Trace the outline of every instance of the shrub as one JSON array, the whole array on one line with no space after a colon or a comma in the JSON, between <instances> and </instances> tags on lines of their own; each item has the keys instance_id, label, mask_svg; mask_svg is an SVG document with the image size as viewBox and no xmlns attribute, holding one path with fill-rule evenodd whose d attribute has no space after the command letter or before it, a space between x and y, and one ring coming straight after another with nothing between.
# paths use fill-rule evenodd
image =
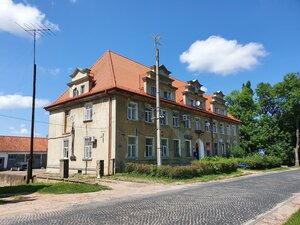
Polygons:
<instances>
[{"instance_id":1,"label":"shrub","mask_svg":"<svg viewBox=\"0 0 300 225\"><path fill-rule=\"evenodd\" d=\"M230 153L230 156L236 158L242 158L246 156L246 151L242 148L239 146L235 145L232 149Z\"/></svg>"},{"instance_id":2,"label":"shrub","mask_svg":"<svg viewBox=\"0 0 300 225\"><path fill-rule=\"evenodd\" d=\"M282 165L282 160L279 158L275 156L269 155L264 155L256 154L254 155L238 159L239 164L240 163L244 163L248 165L249 169L267 169L279 167Z\"/></svg>"}]
</instances>

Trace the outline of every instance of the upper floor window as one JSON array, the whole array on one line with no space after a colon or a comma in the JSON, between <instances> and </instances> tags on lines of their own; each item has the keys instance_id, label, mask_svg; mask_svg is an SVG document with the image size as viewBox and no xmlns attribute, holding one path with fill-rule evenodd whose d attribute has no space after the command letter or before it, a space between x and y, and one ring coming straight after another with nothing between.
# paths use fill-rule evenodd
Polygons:
<instances>
[{"instance_id":1,"label":"upper floor window","mask_svg":"<svg viewBox=\"0 0 300 225\"><path fill-rule=\"evenodd\" d=\"M190 106L195 106L195 101L192 99L190 99Z\"/></svg>"},{"instance_id":2,"label":"upper floor window","mask_svg":"<svg viewBox=\"0 0 300 225\"><path fill-rule=\"evenodd\" d=\"M184 127L184 128L188 129L191 128L190 117L189 115L183 115Z\"/></svg>"},{"instance_id":3,"label":"upper floor window","mask_svg":"<svg viewBox=\"0 0 300 225\"><path fill-rule=\"evenodd\" d=\"M128 105L128 119L131 120L136 120L138 119L137 114L138 116L138 111L137 107L138 107L137 103L131 102Z\"/></svg>"},{"instance_id":4,"label":"upper floor window","mask_svg":"<svg viewBox=\"0 0 300 225\"><path fill-rule=\"evenodd\" d=\"M227 135L230 135L231 134L230 125L227 125Z\"/></svg>"},{"instance_id":5,"label":"upper floor window","mask_svg":"<svg viewBox=\"0 0 300 225\"><path fill-rule=\"evenodd\" d=\"M236 136L236 126L234 124L232 127L233 131L233 135Z\"/></svg>"},{"instance_id":6,"label":"upper floor window","mask_svg":"<svg viewBox=\"0 0 300 225\"><path fill-rule=\"evenodd\" d=\"M213 133L217 133L217 125L214 121L213 124Z\"/></svg>"},{"instance_id":7,"label":"upper floor window","mask_svg":"<svg viewBox=\"0 0 300 225\"><path fill-rule=\"evenodd\" d=\"M163 125L167 125L167 118L168 120L167 115L167 111L162 109L160 111L160 118L161 116L160 120L160 124Z\"/></svg>"},{"instance_id":8,"label":"upper floor window","mask_svg":"<svg viewBox=\"0 0 300 225\"><path fill-rule=\"evenodd\" d=\"M145 156L146 158L150 158L153 157L153 142L154 144L153 138L148 138L148 136L145 140L146 144L145 142Z\"/></svg>"},{"instance_id":9,"label":"upper floor window","mask_svg":"<svg viewBox=\"0 0 300 225\"><path fill-rule=\"evenodd\" d=\"M171 93L167 91L164 91L163 93L163 97L166 99L171 100Z\"/></svg>"},{"instance_id":10,"label":"upper floor window","mask_svg":"<svg viewBox=\"0 0 300 225\"><path fill-rule=\"evenodd\" d=\"M145 122L150 123L154 122L153 121L152 110L150 109L145 109Z\"/></svg>"},{"instance_id":11,"label":"upper floor window","mask_svg":"<svg viewBox=\"0 0 300 225\"><path fill-rule=\"evenodd\" d=\"M216 107L214 107L214 111L215 113L219 113L219 109Z\"/></svg>"},{"instance_id":12,"label":"upper floor window","mask_svg":"<svg viewBox=\"0 0 300 225\"><path fill-rule=\"evenodd\" d=\"M210 130L210 123L207 121L205 121L205 131L209 132Z\"/></svg>"},{"instance_id":13,"label":"upper floor window","mask_svg":"<svg viewBox=\"0 0 300 225\"><path fill-rule=\"evenodd\" d=\"M224 134L224 127L222 123L220 125L220 133L223 134Z\"/></svg>"},{"instance_id":14,"label":"upper floor window","mask_svg":"<svg viewBox=\"0 0 300 225\"><path fill-rule=\"evenodd\" d=\"M91 103L87 103L86 105L85 103L84 112L84 121L87 121L92 120L93 112L93 104Z\"/></svg>"},{"instance_id":15,"label":"upper floor window","mask_svg":"<svg viewBox=\"0 0 300 225\"><path fill-rule=\"evenodd\" d=\"M73 90L73 97L80 95L79 94L77 87L76 86Z\"/></svg>"},{"instance_id":16,"label":"upper floor window","mask_svg":"<svg viewBox=\"0 0 300 225\"><path fill-rule=\"evenodd\" d=\"M81 85L80 90L80 94L86 93L85 92L85 85Z\"/></svg>"},{"instance_id":17,"label":"upper floor window","mask_svg":"<svg viewBox=\"0 0 300 225\"><path fill-rule=\"evenodd\" d=\"M151 86L150 90L150 94L153 96L156 96L156 87Z\"/></svg>"},{"instance_id":18,"label":"upper floor window","mask_svg":"<svg viewBox=\"0 0 300 225\"><path fill-rule=\"evenodd\" d=\"M127 153L127 157L130 158L137 158L137 137L135 136L129 136L128 138Z\"/></svg>"},{"instance_id":19,"label":"upper floor window","mask_svg":"<svg viewBox=\"0 0 300 225\"><path fill-rule=\"evenodd\" d=\"M66 139L64 140L63 141L63 158L68 158L69 148L69 141L70 140Z\"/></svg>"},{"instance_id":20,"label":"upper floor window","mask_svg":"<svg viewBox=\"0 0 300 225\"><path fill-rule=\"evenodd\" d=\"M92 143L93 145L91 138L92 137L85 137L84 140L84 159L91 159L92 157Z\"/></svg>"},{"instance_id":21,"label":"upper floor window","mask_svg":"<svg viewBox=\"0 0 300 225\"><path fill-rule=\"evenodd\" d=\"M200 131L201 129L201 122L199 118L195 118L195 130Z\"/></svg>"},{"instance_id":22,"label":"upper floor window","mask_svg":"<svg viewBox=\"0 0 300 225\"><path fill-rule=\"evenodd\" d=\"M173 113L173 117L172 121L173 127L179 127L179 117L178 113Z\"/></svg>"}]
</instances>

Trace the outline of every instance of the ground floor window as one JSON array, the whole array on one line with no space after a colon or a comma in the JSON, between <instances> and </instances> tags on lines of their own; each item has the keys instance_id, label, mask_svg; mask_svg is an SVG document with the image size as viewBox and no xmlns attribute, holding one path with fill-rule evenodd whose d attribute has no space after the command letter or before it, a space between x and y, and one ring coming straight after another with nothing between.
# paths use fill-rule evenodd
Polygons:
<instances>
[{"instance_id":1,"label":"ground floor window","mask_svg":"<svg viewBox=\"0 0 300 225\"><path fill-rule=\"evenodd\" d=\"M145 146L145 157L148 158L152 158L153 156L153 138L146 138L145 143L146 141Z\"/></svg>"},{"instance_id":2,"label":"ground floor window","mask_svg":"<svg viewBox=\"0 0 300 225\"><path fill-rule=\"evenodd\" d=\"M218 153L218 143L214 143L214 155L216 155L217 157Z\"/></svg>"},{"instance_id":3,"label":"ground floor window","mask_svg":"<svg viewBox=\"0 0 300 225\"><path fill-rule=\"evenodd\" d=\"M161 156L163 157L167 157L168 153L168 139L161 139Z\"/></svg>"},{"instance_id":4,"label":"ground floor window","mask_svg":"<svg viewBox=\"0 0 300 225\"><path fill-rule=\"evenodd\" d=\"M181 156L180 145L180 140L173 140L174 155L174 157L180 157Z\"/></svg>"},{"instance_id":5,"label":"ground floor window","mask_svg":"<svg viewBox=\"0 0 300 225\"><path fill-rule=\"evenodd\" d=\"M127 153L127 157L130 158L137 158L137 137L133 136L129 136L128 138Z\"/></svg>"},{"instance_id":6,"label":"ground floor window","mask_svg":"<svg viewBox=\"0 0 300 225\"><path fill-rule=\"evenodd\" d=\"M92 144L91 137L85 137L84 140L84 159L91 159L92 157Z\"/></svg>"},{"instance_id":7,"label":"ground floor window","mask_svg":"<svg viewBox=\"0 0 300 225\"><path fill-rule=\"evenodd\" d=\"M206 144L206 156L211 156L210 145L210 144L208 141Z\"/></svg>"},{"instance_id":8,"label":"ground floor window","mask_svg":"<svg viewBox=\"0 0 300 225\"><path fill-rule=\"evenodd\" d=\"M186 155L187 157L191 157L191 141L190 140L186 140L185 143L185 147Z\"/></svg>"},{"instance_id":9,"label":"ground floor window","mask_svg":"<svg viewBox=\"0 0 300 225\"><path fill-rule=\"evenodd\" d=\"M69 146L69 141L70 140L66 139L64 140L63 141L63 158L68 158Z\"/></svg>"}]
</instances>

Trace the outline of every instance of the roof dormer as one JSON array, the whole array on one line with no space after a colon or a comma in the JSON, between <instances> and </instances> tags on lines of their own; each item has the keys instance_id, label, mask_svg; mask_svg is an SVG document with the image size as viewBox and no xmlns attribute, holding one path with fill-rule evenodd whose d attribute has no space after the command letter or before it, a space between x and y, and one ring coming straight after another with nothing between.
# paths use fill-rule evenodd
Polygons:
<instances>
[{"instance_id":1,"label":"roof dormer","mask_svg":"<svg viewBox=\"0 0 300 225\"><path fill-rule=\"evenodd\" d=\"M185 104L190 106L202 109L205 109L206 103L206 99L203 95L204 93L205 92L201 90L202 85L200 84L198 80L190 80L192 81L187 81L187 85L185 87L184 92L182 92L183 96L183 100Z\"/></svg>"},{"instance_id":2,"label":"roof dormer","mask_svg":"<svg viewBox=\"0 0 300 225\"><path fill-rule=\"evenodd\" d=\"M92 83L92 79L90 75L90 70L86 68L85 69L77 68L76 68L72 74L69 76L73 79L72 80L71 82L67 84L70 88L70 97L74 97L85 93L89 92Z\"/></svg>"}]
</instances>

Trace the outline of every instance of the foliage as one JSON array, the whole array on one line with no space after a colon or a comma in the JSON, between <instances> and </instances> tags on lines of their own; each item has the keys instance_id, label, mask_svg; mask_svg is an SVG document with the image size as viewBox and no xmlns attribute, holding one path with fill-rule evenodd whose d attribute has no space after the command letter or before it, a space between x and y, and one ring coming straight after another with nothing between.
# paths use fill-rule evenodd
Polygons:
<instances>
[{"instance_id":1,"label":"foliage","mask_svg":"<svg viewBox=\"0 0 300 225\"><path fill-rule=\"evenodd\" d=\"M246 156L246 151L242 148L239 146L235 145L232 149L230 153L231 155L231 157L237 158L241 158Z\"/></svg>"},{"instance_id":2,"label":"foliage","mask_svg":"<svg viewBox=\"0 0 300 225\"><path fill-rule=\"evenodd\" d=\"M254 154L254 155L238 159L239 164L240 163L244 163L248 165L249 169L269 169L279 167L282 165L282 160L279 158L275 156L269 155Z\"/></svg>"},{"instance_id":3,"label":"foliage","mask_svg":"<svg viewBox=\"0 0 300 225\"><path fill-rule=\"evenodd\" d=\"M207 158L203 160L197 160L192 162L192 165L188 166L163 166L157 167L154 165L143 164L133 163L125 163L125 172L129 173L133 173L142 174L149 176L163 177L175 179L183 179L204 176L204 175L217 174L236 172L237 168L237 161L233 159L228 159L218 157L220 158L213 158L209 159Z\"/></svg>"}]
</instances>

